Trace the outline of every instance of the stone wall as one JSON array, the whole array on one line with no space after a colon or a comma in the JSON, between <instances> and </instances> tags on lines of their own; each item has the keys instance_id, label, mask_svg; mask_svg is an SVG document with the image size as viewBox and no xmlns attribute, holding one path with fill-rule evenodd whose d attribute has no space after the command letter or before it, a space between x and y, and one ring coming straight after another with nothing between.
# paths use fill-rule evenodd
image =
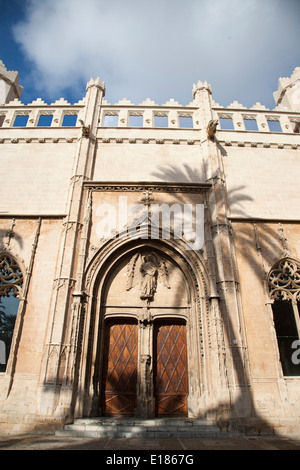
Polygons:
<instances>
[{"instance_id":1,"label":"stone wall","mask_svg":"<svg viewBox=\"0 0 300 470\"><path fill-rule=\"evenodd\" d=\"M24 275L24 284L7 372L0 374L1 428L15 431L44 426L60 426L92 409L98 392L91 374L97 357L102 354L102 345L96 325L102 325L101 290L117 262L126 253L130 255L136 250L154 249L176 263L191 289L190 314L185 316L194 350L188 377L192 386L188 415L211 418L227 426L232 422L246 430L287 430L300 414L297 398L300 385L300 377L283 377L280 364L266 280L272 266L285 255L300 260L298 192L300 137L295 131L300 119L299 113L294 110L268 110L258 103L248 110L236 102L225 109L213 101L209 83L200 81L193 87L193 101L184 107L172 99L161 106L148 99L137 106L125 100L112 105L103 99L105 86L98 78L87 83L86 98L73 105L62 99L49 105L38 99L25 106L17 99L1 106L0 140L2 191L0 216L1 254L8 253L17 261ZM161 234L154 241L146 237L147 222L138 228L143 237L124 238L104 235L97 230L99 205L106 203L118 209L120 197L126 197L128 203L141 204L150 209L148 204L203 204L205 236L201 250L187 252L183 237L177 240L174 234L164 242ZM76 122L72 126L63 124L66 116L75 116ZM49 126L39 126L41 116L51 117ZM26 117L26 125L15 126L17 116ZM256 121L256 130L247 130L247 121ZM223 120L232 121L232 129L223 129ZM132 117L141 118L138 126L132 124ZM157 124L157 118L165 118L165 124ZM281 126L272 131L272 122ZM119 298L115 287L114 300Z\"/></svg>"}]
</instances>

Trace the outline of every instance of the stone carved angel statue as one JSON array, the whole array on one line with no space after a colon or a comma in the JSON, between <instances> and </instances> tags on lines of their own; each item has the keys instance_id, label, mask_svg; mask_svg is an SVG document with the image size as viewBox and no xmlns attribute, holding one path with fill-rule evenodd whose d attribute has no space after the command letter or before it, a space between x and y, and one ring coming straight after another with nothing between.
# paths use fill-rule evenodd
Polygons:
<instances>
[{"instance_id":1,"label":"stone carved angel statue","mask_svg":"<svg viewBox=\"0 0 300 470\"><path fill-rule=\"evenodd\" d=\"M154 252L144 254L138 253L133 256L128 266L128 276L126 290L129 290L139 283L140 289L140 298L144 300L147 299L152 300L156 291L157 285L158 282L162 282L163 285L169 289L170 287L168 280L168 274L165 262L158 257Z\"/></svg>"}]
</instances>

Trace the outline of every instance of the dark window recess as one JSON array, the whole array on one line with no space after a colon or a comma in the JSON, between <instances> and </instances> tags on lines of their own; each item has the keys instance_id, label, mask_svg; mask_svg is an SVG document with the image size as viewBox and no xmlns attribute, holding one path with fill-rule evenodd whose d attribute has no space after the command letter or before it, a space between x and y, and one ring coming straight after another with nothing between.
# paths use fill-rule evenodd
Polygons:
<instances>
[{"instance_id":1,"label":"dark window recess","mask_svg":"<svg viewBox=\"0 0 300 470\"><path fill-rule=\"evenodd\" d=\"M275 326L279 350L283 373L286 376L300 376L300 364L296 364L299 362L300 354L297 354L297 348L299 351L299 343L293 343L299 339L295 318L294 308L291 302L276 300L272 306ZM299 315L299 301L298 304L297 315Z\"/></svg>"},{"instance_id":2,"label":"dark window recess","mask_svg":"<svg viewBox=\"0 0 300 470\"><path fill-rule=\"evenodd\" d=\"M10 292L8 295L0 298L0 372L5 372L10 352L12 340L16 318L18 310L19 303L19 299L15 298Z\"/></svg>"},{"instance_id":3,"label":"dark window recess","mask_svg":"<svg viewBox=\"0 0 300 470\"><path fill-rule=\"evenodd\" d=\"M6 252L2 252L0 259L0 372L5 372L10 352L12 341L15 323L19 305L19 297L21 293L23 282L23 278L22 273L15 259Z\"/></svg>"}]
</instances>

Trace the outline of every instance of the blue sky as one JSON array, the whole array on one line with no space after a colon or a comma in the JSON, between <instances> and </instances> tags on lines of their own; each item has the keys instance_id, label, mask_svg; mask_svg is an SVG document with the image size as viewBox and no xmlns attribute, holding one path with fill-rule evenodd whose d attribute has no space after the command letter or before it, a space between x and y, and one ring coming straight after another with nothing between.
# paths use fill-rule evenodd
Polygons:
<instances>
[{"instance_id":1,"label":"blue sky","mask_svg":"<svg viewBox=\"0 0 300 470\"><path fill-rule=\"evenodd\" d=\"M112 104L125 97L137 105L148 97L160 105L172 98L184 105L192 101L192 85L199 80L207 80L212 86L214 100L227 107L235 99L247 107L251 107L258 101L270 108L274 108L273 92L277 90L278 77L290 76L296 66L300 66L300 0L150 0L54 0L0 0L0 58L9 70L19 70L20 84L25 88L21 99L25 104L39 97L50 103L62 97L73 103L85 96L85 84L92 76L106 82L106 99Z\"/></svg>"}]
</instances>

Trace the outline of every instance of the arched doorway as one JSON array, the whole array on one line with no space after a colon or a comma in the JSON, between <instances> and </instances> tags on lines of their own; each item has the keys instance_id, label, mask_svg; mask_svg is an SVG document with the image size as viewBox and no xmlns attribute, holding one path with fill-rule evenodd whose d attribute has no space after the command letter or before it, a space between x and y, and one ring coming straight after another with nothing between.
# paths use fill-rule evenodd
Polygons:
<instances>
[{"instance_id":1,"label":"arched doorway","mask_svg":"<svg viewBox=\"0 0 300 470\"><path fill-rule=\"evenodd\" d=\"M106 249L101 258L101 253L96 257L87 272L87 292L91 292L87 310L80 373L79 388L86 391L77 400L75 416L132 416L149 418L156 416L185 416L192 417L199 416L199 409L202 405L201 392L205 393L206 382L205 363L203 349L204 337L202 309L206 308L206 287L202 284L203 272L194 269L201 264L200 260L193 265L171 246L157 242L139 240L110 251Z\"/></svg>"},{"instance_id":2,"label":"arched doorway","mask_svg":"<svg viewBox=\"0 0 300 470\"><path fill-rule=\"evenodd\" d=\"M100 390L100 414L105 415L143 416L147 417L160 416L187 416L188 376L187 342L186 325L189 320L190 301L185 277L177 265L170 259L158 251L146 247L132 252L115 266L108 275L103 292L101 304L102 332L98 353L100 369L98 373Z\"/></svg>"}]
</instances>

